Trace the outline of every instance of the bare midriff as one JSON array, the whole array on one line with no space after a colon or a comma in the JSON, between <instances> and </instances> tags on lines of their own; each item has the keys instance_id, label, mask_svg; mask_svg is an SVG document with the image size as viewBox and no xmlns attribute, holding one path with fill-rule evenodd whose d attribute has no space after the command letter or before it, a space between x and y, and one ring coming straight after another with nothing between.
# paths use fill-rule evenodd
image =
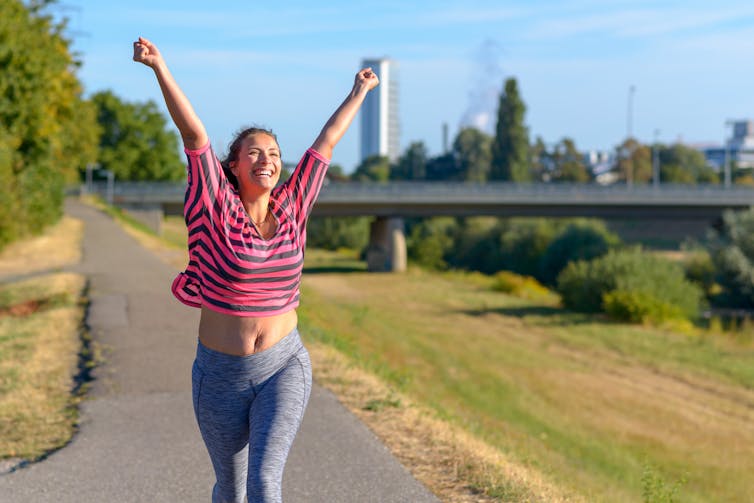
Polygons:
<instances>
[{"instance_id":1,"label":"bare midriff","mask_svg":"<svg viewBox=\"0 0 754 503\"><path fill-rule=\"evenodd\" d=\"M265 317L242 317L217 312L202 306L199 328L199 339L205 347L219 352L233 355L242 356L260 352L273 346L291 332L297 325L297 315L295 310L276 315Z\"/></svg>"}]
</instances>

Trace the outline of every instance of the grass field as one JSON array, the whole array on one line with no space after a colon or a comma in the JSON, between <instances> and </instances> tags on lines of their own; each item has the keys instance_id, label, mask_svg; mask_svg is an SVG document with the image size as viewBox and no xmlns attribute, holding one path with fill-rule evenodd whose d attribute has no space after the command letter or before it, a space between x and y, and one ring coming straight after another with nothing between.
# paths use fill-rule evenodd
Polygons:
<instances>
[{"instance_id":1,"label":"grass field","mask_svg":"<svg viewBox=\"0 0 754 503\"><path fill-rule=\"evenodd\" d=\"M0 459L35 460L66 444L75 430L80 387L76 380L79 370L84 307L81 301L85 288L85 279L81 275L53 271L63 266L78 261L80 254L81 222L65 217L60 223L50 228L42 235L15 243L0 253L0 274L7 276L29 276L22 280L4 281L0 286Z\"/></svg>"},{"instance_id":2,"label":"grass field","mask_svg":"<svg viewBox=\"0 0 754 503\"><path fill-rule=\"evenodd\" d=\"M508 456L550 478L555 484L589 501L641 501L667 501L674 486L679 486L677 500L687 502L748 501L754 490L754 358L751 338L678 334L650 328L609 323L601 319L564 312L551 302L535 303L491 291L484 278L460 274L432 274L413 269L404 275L363 273L363 266L349 258L309 249L300 311L304 333L322 342L330 344L413 399L434 409L440 416L464 428Z\"/></svg>"}]
</instances>

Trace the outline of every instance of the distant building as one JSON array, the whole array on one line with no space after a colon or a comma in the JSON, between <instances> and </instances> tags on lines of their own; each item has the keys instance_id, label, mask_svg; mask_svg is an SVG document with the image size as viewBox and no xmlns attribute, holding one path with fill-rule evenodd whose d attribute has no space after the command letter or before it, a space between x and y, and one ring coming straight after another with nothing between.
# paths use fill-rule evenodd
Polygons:
<instances>
[{"instance_id":1,"label":"distant building","mask_svg":"<svg viewBox=\"0 0 754 503\"><path fill-rule=\"evenodd\" d=\"M619 181L619 175L614 169L616 164L615 153L611 151L605 151L589 150L584 155L584 161L588 169L592 174L596 182L603 185L608 185Z\"/></svg>"},{"instance_id":2,"label":"distant building","mask_svg":"<svg viewBox=\"0 0 754 503\"><path fill-rule=\"evenodd\" d=\"M384 58L380 59L365 59L362 63L362 68L371 67L380 80L380 84L376 89L369 93L361 108L361 161L372 155L387 156L391 162L397 161L400 153L399 133L398 80L397 63L389 59Z\"/></svg>"},{"instance_id":3,"label":"distant building","mask_svg":"<svg viewBox=\"0 0 754 503\"><path fill-rule=\"evenodd\" d=\"M733 134L731 138L727 139L724 145L698 145L695 147L704 154L708 164L717 170L722 170L726 158L734 163L737 168L754 168L754 121L749 120L733 121Z\"/></svg>"}]
</instances>

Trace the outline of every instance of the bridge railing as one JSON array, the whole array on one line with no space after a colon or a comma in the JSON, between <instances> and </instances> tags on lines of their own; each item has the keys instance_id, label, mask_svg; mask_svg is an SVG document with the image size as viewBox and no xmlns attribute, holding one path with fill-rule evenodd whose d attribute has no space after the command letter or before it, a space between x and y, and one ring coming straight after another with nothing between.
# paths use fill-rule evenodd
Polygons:
<instances>
[{"instance_id":1,"label":"bridge railing","mask_svg":"<svg viewBox=\"0 0 754 503\"><path fill-rule=\"evenodd\" d=\"M502 200L563 203L574 202L654 204L687 202L700 205L713 204L754 205L754 188L739 186L727 187L712 184L698 185L663 184L658 187L647 185L628 186L624 184L607 185L567 183L515 183L499 182L477 183L419 182L398 181L389 183L341 182L325 183L319 201L332 203L345 202L410 201L419 202L460 202L464 201L493 202ZM183 200L185 189L185 182L116 182L112 191L114 202L142 203L179 202ZM92 192L105 195L108 187L105 182L95 182L88 188Z\"/></svg>"}]
</instances>

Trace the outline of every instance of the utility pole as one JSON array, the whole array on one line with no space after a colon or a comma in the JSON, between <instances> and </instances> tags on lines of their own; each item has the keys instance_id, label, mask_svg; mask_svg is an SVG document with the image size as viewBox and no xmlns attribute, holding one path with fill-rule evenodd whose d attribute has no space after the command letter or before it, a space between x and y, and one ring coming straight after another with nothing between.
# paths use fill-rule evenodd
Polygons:
<instances>
[{"instance_id":1,"label":"utility pole","mask_svg":"<svg viewBox=\"0 0 754 503\"><path fill-rule=\"evenodd\" d=\"M632 152L628 143L632 139L633 133L632 129L633 123L633 99L636 89L633 84L629 86L627 105L627 117L626 148L624 153L626 156L627 167L626 178L627 186L630 190L633 186L633 167Z\"/></svg>"},{"instance_id":2,"label":"utility pole","mask_svg":"<svg viewBox=\"0 0 754 503\"><path fill-rule=\"evenodd\" d=\"M731 161L729 153L730 141L727 135L728 127L736 122L730 119L725 121L724 134L725 134L724 141L724 163L723 167L724 177L724 188L729 189L731 186Z\"/></svg>"},{"instance_id":3,"label":"utility pole","mask_svg":"<svg viewBox=\"0 0 754 503\"><path fill-rule=\"evenodd\" d=\"M632 129L633 115L633 100L636 88L634 85L630 85L628 94L627 117L627 139L632 138L633 133Z\"/></svg>"},{"instance_id":4,"label":"utility pole","mask_svg":"<svg viewBox=\"0 0 754 503\"><path fill-rule=\"evenodd\" d=\"M660 183L659 153L659 145L658 140L660 132L659 128L654 130L654 141L652 153L653 180L653 185L655 189L659 189Z\"/></svg>"}]
</instances>

